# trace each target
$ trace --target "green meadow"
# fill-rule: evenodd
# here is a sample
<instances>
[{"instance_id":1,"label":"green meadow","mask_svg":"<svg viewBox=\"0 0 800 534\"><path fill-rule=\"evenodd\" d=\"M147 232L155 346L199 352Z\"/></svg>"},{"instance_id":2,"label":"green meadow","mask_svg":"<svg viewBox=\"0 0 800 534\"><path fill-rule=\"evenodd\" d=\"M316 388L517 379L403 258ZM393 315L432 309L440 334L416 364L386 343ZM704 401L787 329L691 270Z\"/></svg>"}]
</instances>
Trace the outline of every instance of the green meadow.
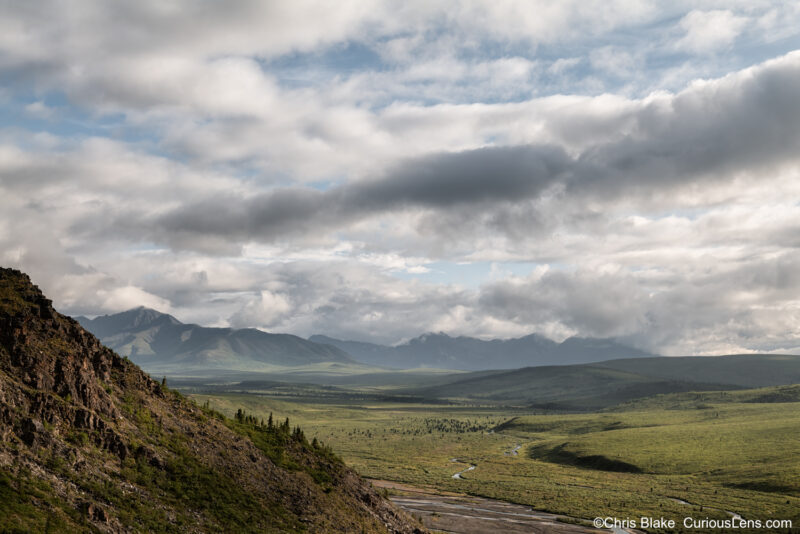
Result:
<instances>
[{"instance_id":1,"label":"green meadow","mask_svg":"<svg viewBox=\"0 0 800 534\"><path fill-rule=\"evenodd\" d=\"M747 519L793 519L800 524L800 390L795 385L748 390L660 395L593 413L538 413L528 409L486 405L436 404L310 397L287 400L263 394L242 393L196 394L195 398L231 416L239 407L258 417L288 418L305 429L307 435L321 440L364 476L505 500L579 519L590 519L597 516L682 518L687 517L729 518L735 513ZM472 465L477 466L456 479L452 476Z\"/></svg>"}]
</instances>

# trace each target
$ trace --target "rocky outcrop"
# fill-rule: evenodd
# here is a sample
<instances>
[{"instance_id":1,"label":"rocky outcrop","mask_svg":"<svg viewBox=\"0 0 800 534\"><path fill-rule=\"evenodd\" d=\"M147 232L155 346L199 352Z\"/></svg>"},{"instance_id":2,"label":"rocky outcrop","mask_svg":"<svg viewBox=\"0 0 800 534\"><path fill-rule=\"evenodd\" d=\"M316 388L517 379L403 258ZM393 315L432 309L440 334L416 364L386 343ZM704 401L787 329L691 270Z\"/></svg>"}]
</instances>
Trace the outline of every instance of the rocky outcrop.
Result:
<instances>
[{"instance_id":1,"label":"rocky outcrop","mask_svg":"<svg viewBox=\"0 0 800 534\"><path fill-rule=\"evenodd\" d=\"M136 366L105 347L75 321L59 314L26 275L12 269L0 269L0 531L119 532L161 531L166 532L422 532L421 528L327 451L308 444L299 432L293 435L262 426L231 422L218 414L203 409L151 379Z\"/></svg>"}]
</instances>

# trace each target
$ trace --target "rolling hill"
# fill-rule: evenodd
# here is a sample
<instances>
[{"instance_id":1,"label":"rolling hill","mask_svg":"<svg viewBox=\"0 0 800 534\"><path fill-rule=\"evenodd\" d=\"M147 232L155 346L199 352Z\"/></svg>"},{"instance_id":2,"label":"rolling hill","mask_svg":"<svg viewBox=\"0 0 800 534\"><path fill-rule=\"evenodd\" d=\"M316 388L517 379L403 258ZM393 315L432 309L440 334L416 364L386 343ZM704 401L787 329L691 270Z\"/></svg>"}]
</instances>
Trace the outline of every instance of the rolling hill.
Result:
<instances>
[{"instance_id":1,"label":"rolling hill","mask_svg":"<svg viewBox=\"0 0 800 534\"><path fill-rule=\"evenodd\" d=\"M335 346L346 352L358 361L370 365L402 369L433 368L464 370L509 369L532 366L577 364L595 362L618 358L651 357L655 355L624 345L610 339L584 338L574 337L559 343L535 334L519 338L502 340L496 339L488 341L469 337L451 337L445 334L428 333L397 346L387 346L355 341L344 341L322 335L310 336L309 341Z\"/></svg>"},{"instance_id":2,"label":"rolling hill","mask_svg":"<svg viewBox=\"0 0 800 534\"><path fill-rule=\"evenodd\" d=\"M378 532L419 533L423 531L317 441L309 444L300 428L291 428L288 419L281 424L265 423L241 413L234 421L193 403L149 377L133 363L113 353L71 318L60 315L23 273L0 268L0 532Z\"/></svg>"},{"instance_id":3,"label":"rolling hill","mask_svg":"<svg viewBox=\"0 0 800 534\"><path fill-rule=\"evenodd\" d=\"M720 384L730 384L747 388L752 388L800 383L800 356L792 355L741 354L715 357L699 357L695 356L677 357L668 357L656 359L635 359L601 362L596 365L604 368L630 372L646 376L656 377L660 379L693 382L712 382Z\"/></svg>"},{"instance_id":4,"label":"rolling hill","mask_svg":"<svg viewBox=\"0 0 800 534\"><path fill-rule=\"evenodd\" d=\"M407 390L408 393L433 398L451 398L529 406L558 410L583 410L602 409L628 401L660 394L694 391L734 390L747 388L800 383L800 356L784 355L733 355L716 357L671 357L624 359L582 365L530 367L509 371L496 371L471 373L443 379L436 385Z\"/></svg>"},{"instance_id":5,"label":"rolling hill","mask_svg":"<svg viewBox=\"0 0 800 534\"><path fill-rule=\"evenodd\" d=\"M87 330L93 333L106 345L151 372L161 372L197 370L265 371L276 367L293 367L324 363L351 365L356 363L346 353L337 347L316 343L288 334L272 334L253 329L212 328L182 323L170 315L161 313L151 309L140 307L124 312L95 318L77 317L77 321Z\"/></svg>"}]
</instances>

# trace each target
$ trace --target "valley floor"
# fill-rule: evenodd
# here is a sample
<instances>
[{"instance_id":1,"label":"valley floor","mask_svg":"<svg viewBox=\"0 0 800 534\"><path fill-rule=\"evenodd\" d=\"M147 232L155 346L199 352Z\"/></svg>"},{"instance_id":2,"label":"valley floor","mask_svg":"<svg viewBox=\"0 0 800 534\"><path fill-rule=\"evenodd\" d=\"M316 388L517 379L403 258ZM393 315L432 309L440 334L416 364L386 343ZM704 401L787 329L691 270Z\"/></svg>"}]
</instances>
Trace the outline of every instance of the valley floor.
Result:
<instances>
[{"instance_id":1,"label":"valley floor","mask_svg":"<svg viewBox=\"0 0 800 534\"><path fill-rule=\"evenodd\" d=\"M420 404L346 398L276 398L256 392L196 394L195 399L230 415L240 408L259 417L287 418L303 427L307 435L328 444L351 466L368 478L424 489L426 494L394 495L397 504L412 510L432 527L437 520L442 530L454 532L483 532L453 526L467 515L461 506L494 509L453 500L452 493L521 504L520 510L536 510L541 523L560 515L590 528L593 517L674 519L679 526L685 518L723 520L791 520L800 527L800 404L790 386L749 391L675 394L655 397L603 412L571 414L533 413L530 409L457 404ZM648 532L682 531L678 529L647 528ZM497 519L504 504L489 514ZM445 496L433 497L430 488Z\"/></svg>"},{"instance_id":2,"label":"valley floor","mask_svg":"<svg viewBox=\"0 0 800 534\"><path fill-rule=\"evenodd\" d=\"M601 532L594 528L583 526L581 521L543 512L538 512L527 506L453 492L442 492L428 488L423 488L385 480L372 480L373 486L388 490L392 502L421 521L424 525L432 530L457 534L480 534L492 532L502 532L508 534L536 534L540 533L573 534ZM631 533L639 532L634 530L625 530Z\"/></svg>"}]
</instances>

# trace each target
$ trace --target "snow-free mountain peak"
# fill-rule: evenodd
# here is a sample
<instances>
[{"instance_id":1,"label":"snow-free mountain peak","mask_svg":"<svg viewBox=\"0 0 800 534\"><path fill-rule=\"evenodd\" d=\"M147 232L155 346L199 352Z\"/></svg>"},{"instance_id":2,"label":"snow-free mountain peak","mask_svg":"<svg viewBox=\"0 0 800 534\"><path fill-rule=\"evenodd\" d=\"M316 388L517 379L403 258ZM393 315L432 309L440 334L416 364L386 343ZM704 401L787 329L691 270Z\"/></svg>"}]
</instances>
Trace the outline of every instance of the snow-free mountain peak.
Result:
<instances>
[{"instance_id":1,"label":"snow-free mountain peak","mask_svg":"<svg viewBox=\"0 0 800 534\"><path fill-rule=\"evenodd\" d=\"M266 370L275 366L291 367L330 362L341 363L354 363L347 353L333 346L315 343L293 335L268 333L253 329L214 328L182 323L172 316L147 308L140 307L116 314L102 316L94 319L78 318L82 326L100 338L103 343L152 372L167 372L175 370L218 370L245 371Z\"/></svg>"},{"instance_id":2,"label":"snow-free mountain peak","mask_svg":"<svg viewBox=\"0 0 800 534\"><path fill-rule=\"evenodd\" d=\"M406 369L423 367L465 370L507 369L532 366L588 363L620 358L651 357L656 355L622 344L613 339L572 337L559 344L538 334L531 334L520 338L484 340L465 336L453 337L443 333L427 333L396 346L389 346L357 341L344 341L327 336L317 335L310 337L310 341L337 346L361 363L386 367Z\"/></svg>"}]
</instances>

